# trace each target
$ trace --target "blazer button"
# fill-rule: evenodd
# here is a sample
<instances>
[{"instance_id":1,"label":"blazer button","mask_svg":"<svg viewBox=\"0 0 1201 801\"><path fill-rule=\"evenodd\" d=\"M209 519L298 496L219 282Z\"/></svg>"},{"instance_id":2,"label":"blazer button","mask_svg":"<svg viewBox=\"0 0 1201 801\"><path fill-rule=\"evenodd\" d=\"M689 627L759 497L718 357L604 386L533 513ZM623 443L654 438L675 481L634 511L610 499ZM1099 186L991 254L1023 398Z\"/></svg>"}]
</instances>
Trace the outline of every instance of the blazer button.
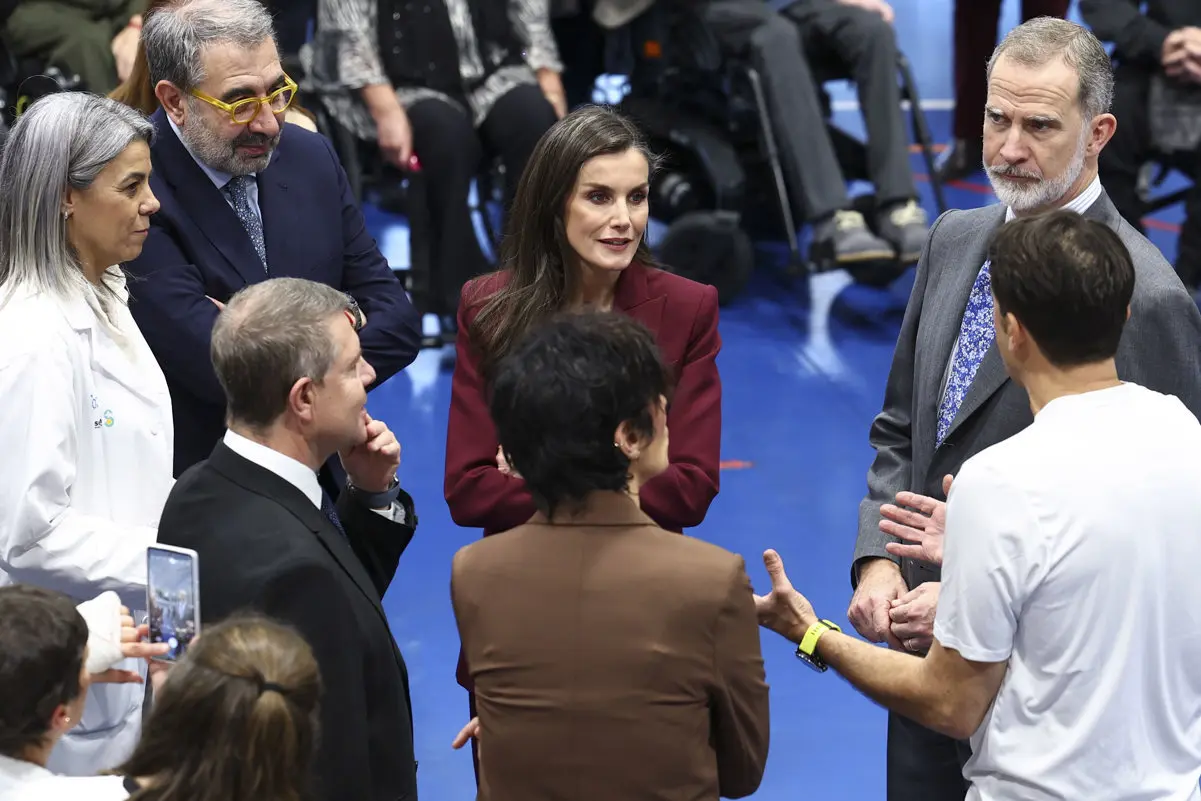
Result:
<instances>
[{"instance_id":1,"label":"blazer button","mask_svg":"<svg viewBox=\"0 0 1201 801\"><path fill-rule=\"evenodd\" d=\"M395 11L392 15L392 19L395 21L399 21L400 17L401 16L399 11Z\"/></svg>"},{"instance_id":2,"label":"blazer button","mask_svg":"<svg viewBox=\"0 0 1201 801\"><path fill-rule=\"evenodd\" d=\"M395 55L399 55L402 49L398 46L394 46L392 49L392 53Z\"/></svg>"}]
</instances>

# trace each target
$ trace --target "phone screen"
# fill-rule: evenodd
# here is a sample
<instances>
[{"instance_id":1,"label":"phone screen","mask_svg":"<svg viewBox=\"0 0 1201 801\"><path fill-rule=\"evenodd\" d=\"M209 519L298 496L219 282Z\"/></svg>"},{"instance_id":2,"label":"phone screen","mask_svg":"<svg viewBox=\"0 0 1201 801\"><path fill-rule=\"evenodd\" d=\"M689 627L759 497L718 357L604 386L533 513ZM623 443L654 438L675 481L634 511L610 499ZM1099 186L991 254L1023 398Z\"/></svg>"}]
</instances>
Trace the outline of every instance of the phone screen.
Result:
<instances>
[{"instance_id":1,"label":"phone screen","mask_svg":"<svg viewBox=\"0 0 1201 801\"><path fill-rule=\"evenodd\" d=\"M186 653L188 646L199 630L197 589L196 558L194 554L150 546L148 550L148 593L149 639L152 643L167 643L170 647L169 653L157 658L174 662Z\"/></svg>"}]
</instances>

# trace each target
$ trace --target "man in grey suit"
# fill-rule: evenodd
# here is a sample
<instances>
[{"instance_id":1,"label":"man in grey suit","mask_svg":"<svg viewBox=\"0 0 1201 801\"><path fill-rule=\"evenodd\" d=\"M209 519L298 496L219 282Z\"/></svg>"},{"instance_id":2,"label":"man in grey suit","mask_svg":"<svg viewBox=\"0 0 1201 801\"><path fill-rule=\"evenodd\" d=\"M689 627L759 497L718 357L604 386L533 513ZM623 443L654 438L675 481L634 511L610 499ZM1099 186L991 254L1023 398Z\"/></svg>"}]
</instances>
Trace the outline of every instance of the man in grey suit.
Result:
<instances>
[{"instance_id":1,"label":"man in grey suit","mask_svg":"<svg viewBox=\"0 0 1201 801\"><path fill-rule=\"evenodd\" d=\"M1026 393L1009 379L994 340L992 297L986 251L991 234L1010 219L1065 207L1110 226L1129 249L1137 272L1131 315L1116 359L1121 378L1179 398L1201 418L1201 313L1161 253L1118 214L1097 179L1097 158L1118 124L1108 111L1114 89L1111 63L1099 41L1086 29L1061 19L1039 18L1017 27L999 44L988 65L989 90L983 129L985 168L1001 204L980 209L948 211L935 222L921 256L886 387L883 407L868 435L877 454L868 475L868 493L860 507L858 536L851 573L855 591L847 616L865 638L919 654L930 648L940 575L937 566L895 556L897 527L940 528L949 479L970 456L1017 433L1033 421ZM888 801L962 801L968 791L961 770L970 752L966 744L934 732L894 713L888 718Z\"/></svg>"}]
</instances>

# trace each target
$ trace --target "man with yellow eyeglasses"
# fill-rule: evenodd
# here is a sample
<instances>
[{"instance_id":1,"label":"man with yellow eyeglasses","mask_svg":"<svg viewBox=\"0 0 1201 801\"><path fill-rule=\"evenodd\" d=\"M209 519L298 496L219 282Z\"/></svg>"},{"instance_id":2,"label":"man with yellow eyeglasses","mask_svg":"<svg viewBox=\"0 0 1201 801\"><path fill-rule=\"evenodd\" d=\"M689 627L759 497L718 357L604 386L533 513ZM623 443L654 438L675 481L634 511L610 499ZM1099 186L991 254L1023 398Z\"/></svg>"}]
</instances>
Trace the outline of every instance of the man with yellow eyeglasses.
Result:
<instances>
[{"instance_id":1,"label":"man with yellow eyeglasses","mask_svg":"<svg viewBox=\"0 0 1201 801\"><path fill-rule=\"evenodd\" d=\"M377 374L373 389L410 364L420 350L420 318L369 232L336 154L325 138L283 121L297 93L296 83L282 70L270 14L257 0L173 0L147 14L141 32L150 78L161 108L151 116L158 133L152 148L152 189L161 202L140 257L125 267L133 274L131 310L168 379L175 422L174 465L176 475L208 457L225 432L225 398L209 357L211 333L220 305L241 288L273 277L298 277L330 285L351 296L366 319L360 337L364 356ZM345 487L345 474L335 457L321 471L322 485L333 498Z\"/></svg>"}]
</instances>

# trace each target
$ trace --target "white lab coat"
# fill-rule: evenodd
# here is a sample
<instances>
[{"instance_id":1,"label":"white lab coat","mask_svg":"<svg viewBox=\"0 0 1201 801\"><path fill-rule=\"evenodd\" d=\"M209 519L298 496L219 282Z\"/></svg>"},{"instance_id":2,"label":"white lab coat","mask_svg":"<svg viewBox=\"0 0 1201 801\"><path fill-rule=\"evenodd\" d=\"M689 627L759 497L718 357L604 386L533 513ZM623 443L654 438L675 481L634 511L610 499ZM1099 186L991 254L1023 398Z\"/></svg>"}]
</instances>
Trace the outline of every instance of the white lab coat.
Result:
<instances>
[{"instance_id":1,"label":"white lab coat","mask_svg":"<svg viewBox=\"0 0 1201 801\"><path fill-rule=\"evenodd\" d=\"M90 288L69 301L20 287L0 311L0 453L0 585L20 582L51 588L82 602L112 589L136 615L145 609L146 547L156 541L158 521L172 485L173 431L170 401L164 376L125 305L109 302L111 324L125 336L118 335L103 321L100 300ZM80 724L54 749L49 766L54 773L82 776L113 768L130 755L140 733L144 686L133 684L93 686ZM107 278L123 298L127 297L123 275L112 267ZM145 662L128 660L119 667L145 672Z\"/></svg>"},{"instance_id":2,"label":"white lab coat","mask_svg":"<svg viewBox=\"0 0 1201 801\"><path fill-rule=\"evenodd\" d=\"M62 777L34 764L0 755L0 801L122 801L130 796L124 788L124 779L115 776L93 777Z\"/></svg>"}]
</instances>

